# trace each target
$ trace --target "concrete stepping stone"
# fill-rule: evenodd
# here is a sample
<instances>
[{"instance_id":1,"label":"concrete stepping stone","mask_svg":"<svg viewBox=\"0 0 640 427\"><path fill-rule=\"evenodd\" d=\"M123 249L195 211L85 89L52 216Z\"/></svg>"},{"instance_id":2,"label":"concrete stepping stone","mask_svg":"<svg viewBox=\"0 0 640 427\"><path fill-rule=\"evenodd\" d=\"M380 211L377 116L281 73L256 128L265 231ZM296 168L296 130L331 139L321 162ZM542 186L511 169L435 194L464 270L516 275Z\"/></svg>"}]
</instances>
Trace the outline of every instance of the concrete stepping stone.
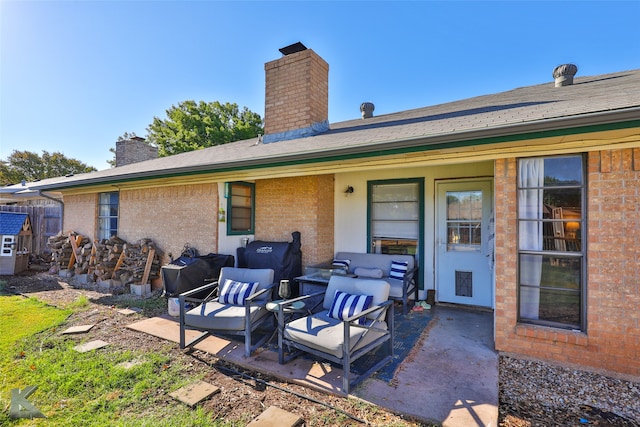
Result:
<instances>
[{"instance_id":1,"label":"concrete stepping stone","mask_svg":"<svg viewBox=\"0 0 640 427\"><path fill-rule=\"evenodd\" d=\"M70 327L62 332L62 334L75 334L86 333L96 325L94 324L91 324L87 325L80 325L72 327Z\"/></svg>"},{"instance_id":2,"label":"concrete stepping stone","mask_svg":"<svg viewBox=\"0 0 640 427\"><path fill-rule=\"evenodd\" d=\"M249 423L246 427L293 427L301 425L304 421L301 417L297 415L274 406L270 406L261 414Z\"/></svg>"},{"instance_id":3,"label":"concrete stepping stone","mask_svg":"<svg viewBox=\"0 0 640 427\"><path fill-rule=\"evenodd\" d=\"M101 340L94 340L74 347L73 349L81 353L87 352L93 350L99 349L109 345L110 344L106 342Z\"/></svg>"},{"instance_id":4,"label":"concrete stepping stone","mask_svg":"<svg viewBox=\"0 0 640 427\"><path fill-rule=\"evenodd\" d=\"M135 307L131 307L133 308L130 308L118 310L118 313L128 316L142 311L142 309Z\"/></svg>"},{"instance_id":5,"label":"concrete stepping stone","mask_svg":"<svg viewBox=\"0 0 640 427\"><path fill-rule=\"evenodd\" d=\"M203 381L199 381L183 387L171 393L170 396L192 407L202 401L219 392L220 392L220 388L218 387Z\"/></svg>"}]
</instances>

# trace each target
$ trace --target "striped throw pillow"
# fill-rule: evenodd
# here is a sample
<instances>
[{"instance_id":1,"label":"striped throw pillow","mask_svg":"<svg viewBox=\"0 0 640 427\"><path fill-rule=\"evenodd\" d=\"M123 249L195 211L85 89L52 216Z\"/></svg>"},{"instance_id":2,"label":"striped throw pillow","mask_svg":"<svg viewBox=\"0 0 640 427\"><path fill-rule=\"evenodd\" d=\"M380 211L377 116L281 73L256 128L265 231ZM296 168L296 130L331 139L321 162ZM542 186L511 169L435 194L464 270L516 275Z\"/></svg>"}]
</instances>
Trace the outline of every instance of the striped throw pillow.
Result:
<instances>
[{"instance_id":1,"label":"striped throw pillow","mask_svg":"<svg viewBox=\"0 0 640 427\"><path fill-rule=\"evenodd\" d=\"M246 298L250 297L256 290L260 282L247 282L249 283L235 281L227 278L220 291L219 298L220 303L244 306Z\"/></svg>"},{"instance_id":2,"label":"striped throw pillow","mask_svg":"<svg viewBox=\"0 0 640 427\"><path fill-rule=\"evenodd\" d=\"M329 313L330 317L340 320L344 320L355 315L356 315L369 308L373 301L373 296L360 294L361 295L353 295L340 291L336 291L334 299ZM364 324L365 319L363 318L359 319L359 324Z\"/></svg>"},{"instance_id":3,"label":"striped throw pillow","mask_svg":"<svg viewBox=\"0 0 640 427\"><path fill-rule=\"evenodd\" d=\"M332 264L333 266L342 267L343 267L348 270L348 269L350 265L350 260L346 259L333 259Z\"/></svg>"},{"instance_id":4,"label":"striped throw pillow","mask_svg":"<svg viewBox=\"0 0 640 427\"><path fill-rule=\"evenodd\" d=\"M408 269L408 261L403 261L393 260L391 266L389 277L394 279L403 280L406 273Z\"/></svg>"}]
</instances>

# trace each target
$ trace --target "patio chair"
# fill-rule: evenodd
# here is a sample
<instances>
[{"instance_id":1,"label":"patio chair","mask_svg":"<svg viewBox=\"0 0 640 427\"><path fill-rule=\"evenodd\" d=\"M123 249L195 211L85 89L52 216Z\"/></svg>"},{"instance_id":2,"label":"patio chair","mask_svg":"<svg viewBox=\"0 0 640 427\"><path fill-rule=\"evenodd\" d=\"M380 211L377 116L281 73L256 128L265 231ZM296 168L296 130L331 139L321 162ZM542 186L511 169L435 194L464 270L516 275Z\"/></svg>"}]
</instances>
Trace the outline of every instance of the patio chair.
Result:
<instances>
[{"instance_id":1,"label":"patio chair","mask_svg":"<svg viewBox=\"0 0 640 427\"><path fill-rule=\"evenodd\" d=\"M180 321L180 349L190 348L213 333L244 336L245 346L245 354L248 358L253 351L264 343L270 337L268 332L253 344L252 336L258 327L269 323L272 327L273 319L265 306L272 298L274 270L270 269L257 269L222 267L218 281L213 282L179 295ZM204 331L200 335L189 342L185 342L185 333L187 329ZM211 291L203 300L194 296L207 290ZM185 308L187 303L196 305L191 309Z\"/></svg>"},{"instance_id":2,"label":"patio chair","mask_svg":"<svg viewBox=\"0 0 640 427\"><path fill-rule=\"evenodd\" d=\"M393 319L393 301L389 300L390 285L384 280L361 279L335 275L330 278L324 297L323 311L285 323L283 310L278 313L278 325L279 363L283 364L303 353L308 353L341 365L343 370L343 378L342 389L345 394L349 394L350 389L393 359L394 324ZM386 346L387 352L365 372L352 381L351 376L351 364L361 357L377 349L382 345ZM313 294L288 300L283 305L291 304L317 295Z\"/></svg>"}]
</instances>

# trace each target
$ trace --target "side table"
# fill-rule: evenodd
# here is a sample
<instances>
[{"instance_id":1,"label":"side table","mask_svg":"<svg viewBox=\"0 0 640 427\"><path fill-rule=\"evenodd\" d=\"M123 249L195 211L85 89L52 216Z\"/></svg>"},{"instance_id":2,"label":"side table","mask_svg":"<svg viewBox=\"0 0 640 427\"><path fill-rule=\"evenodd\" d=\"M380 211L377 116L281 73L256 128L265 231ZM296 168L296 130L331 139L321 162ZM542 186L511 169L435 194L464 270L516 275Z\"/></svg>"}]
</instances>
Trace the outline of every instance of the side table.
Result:
<instances>
[{"instance_id":1,"label":"side table","mask_svg":"<svg viewBox=\"0 0 640 427\"><path fill-rule=\"evenodd\" d=\"M267 343L267 347L271 342L275 334L280 332L284 329L284 324L292 320L296 314L306 313L306 304L302 301L295 301L287 305L283 310L283 321L280 325L279 317L279 313L282 307L282 303L286 302L286 300L275 300L267 303L265 307L269 311L273 313L275 317L276 328Z\"/></svg>"}]
</instances>

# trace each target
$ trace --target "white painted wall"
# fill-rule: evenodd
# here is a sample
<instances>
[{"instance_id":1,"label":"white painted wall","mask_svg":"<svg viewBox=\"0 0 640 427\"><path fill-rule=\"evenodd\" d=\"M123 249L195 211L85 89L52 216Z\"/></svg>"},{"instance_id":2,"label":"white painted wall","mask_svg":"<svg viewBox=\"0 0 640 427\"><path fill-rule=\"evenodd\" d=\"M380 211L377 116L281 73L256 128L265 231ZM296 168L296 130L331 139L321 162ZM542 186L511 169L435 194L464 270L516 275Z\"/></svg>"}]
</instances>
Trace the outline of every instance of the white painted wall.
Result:
<instances>
[{"instance_id":1,"label":"white painted wall","mask_svg":"<svg viewBox=\"0 0 640 427\"><path fill-rule=\"evenodd\" d=\"M237 265L237 248L241 247L242 239L249 236L249 241L255 240L255 235L235 235L227 236L227 228L226 215L228 215L227 208L227 200L225 197L225 186L223 182L218 183L219 203L218 208L223 208L225 212L225 222L218 222L218 254L229 254L234 256L236 265Z\"/></svg>"},{"instance_id":2,"label":"white painted wall","mask_svg":"<svg viewBox=\"0 0 640 427\"><path fill-rule=\"evenodd\" d=\"M367 182L374 180L399 179L406 178L424 178L425 224L424 246L422 250L425 291L420 292L419 299L426 299L426 289L433 289L434 279L435 181L441 179L449 179L493 176L494 170L493 161L479 163L411 168L388 169L362 172L339 173L335 175L335 251L367 252ZM351 185L355 191L349 195L345 195L344 190Z\"/></svg>"}]
</instances>

